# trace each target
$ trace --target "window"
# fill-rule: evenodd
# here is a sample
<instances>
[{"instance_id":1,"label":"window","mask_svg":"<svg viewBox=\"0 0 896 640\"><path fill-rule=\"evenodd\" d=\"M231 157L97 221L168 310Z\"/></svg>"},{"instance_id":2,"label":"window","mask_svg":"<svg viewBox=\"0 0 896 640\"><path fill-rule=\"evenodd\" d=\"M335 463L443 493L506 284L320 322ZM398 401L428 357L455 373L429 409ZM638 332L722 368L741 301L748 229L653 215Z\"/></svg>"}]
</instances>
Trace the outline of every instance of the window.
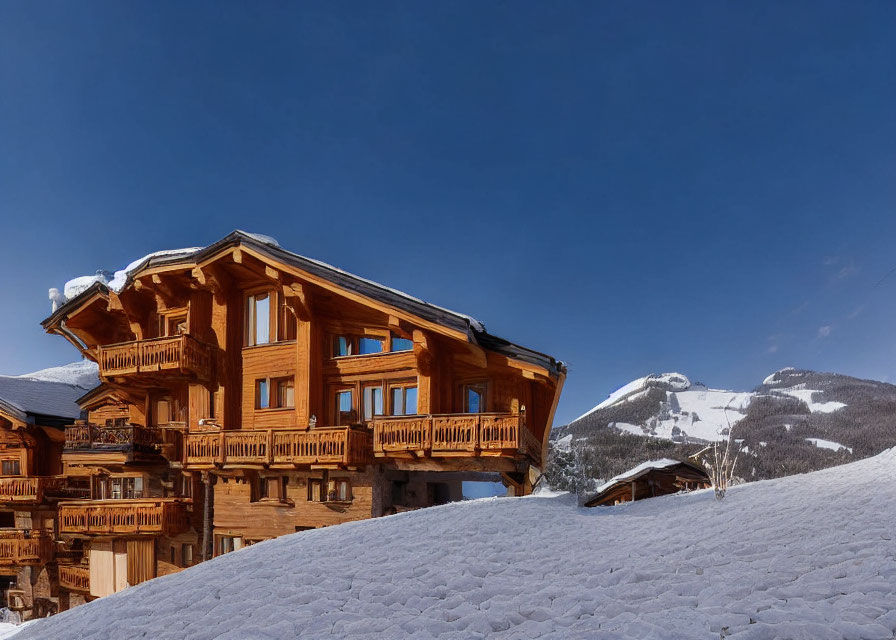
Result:
<instances>
[{"instance_id":1,"label":"window","mask_svg":"<svg viewBox=\"0 0 896 640\"><path fill-rule=\"evenodd\" d=\"M399 336L393 332L391 335L391 352L413 350L413 344L412 340Z\"/></svg>"},{"instance_id":2,"label":"window","mask_svg":"<svg viewBox=\"0 0 896 640\"><path fill-rule=\"evenodd\" d=\"M335 479L329 484L331 485L328 494L328 500L333 501L339 501L346 502L352 500L351 487L349 479Z\"/></svg>"},{"instance_id":3,"label":"window","mask_svg":"<svg viewBox=\"0 0 896 640\"><path fill-rule=\"evenodd\" d=\"M280 314L278 326L278 340L282 341L295 340L297 336L297 323L296 318L292 310L284 304L280 308Z\"/></svg>"},{"instance_id":4,"label":"window","mask_svg":"<svg viewBox=\"0 0 896 640\"><path fill-rule=\"evenodd\" d=\"M291 377L287 378L280 378L275 381L276 385L277 400L276 407L289 408L294 407L294 379Z\"/></svg>"},{"instance_id":5,"label":"window","mask_svg":"<svg viewBox=\"0 0 896 640\"><path fill-rule=\"evenodd\" d=\"M375 386L367 386L363 387L362 400L362 405L364 420L369 422L375 416L383 415L383 393L382 386L377 385Z\"/></svg>"},{"instance_id":6,"label":"window","mask_svg":"<svg viewBox=\"0 0 896 640\"><path fill-rule=\"evenodd\" d=\"M256 381L256 409L263 409L270 408L270 398L269 383L268 379L261 379Z\"/></svg>"},{"instance_id":7,"label":"window","mask_svg":"<svg viewBox=\"0 0 896 640\"><path fill-rule=\"evenodd\" d=\"M181 475L181 491L180 493L181 497L189 498L193 498L193 480L192 476Z\"/></svg>"},{"instance_id":8,"label":"window","mask_svg":"<svg viewBox=\"0 0 896 640\"><path fill-rule=\"evenodd\" d=\"M268 379L268 378L256 380L256 394L255 409L282 408L293 408L295 400L294 391L294 377L290 376L288 377L276 378Z\"/></svg>"},{"instance_id":9,"label":"window","mask_svg":"<svg viewBox=\"0 0 896 640\"><path fill-rule=\"evenodd\" d=\"M377 353L381 353L383 350L383 340L379 338L361 337L359 340L359 354L362 355Z\"/></svg>"},{"instance_id":10,"label":"window","mask_svg":"<svg viewBox=\"0 0 896 640\"><path fill-rule=\"evenodd\" d=\"M308 479L308 502L321 502L325 501L324 486L324 481L321 479Z\"/></svg>"},{"instance_id":11,"label":"window","mask_svg":"<svg viewBox=\"0 0 896 640\"><path fill-rule=\"evenodd\" d=\"M20 470L20 460L17 459L13 460L2 460L2 475L7 476L16 476L21 475Z\"/></svg>"},{"instance_id":12,"label":"window","mask_svg":"<svg viewBox=\"0 0 896 640\"><path fill-rule=\"evenodd\" d=\"M182 564L186 567L192 566L193 562L193 556L194 548L192 544L188 544L184 543L181 547Z\"/></svg>"},{"instance_id":13,"label":"window","mask_svg":"<svg viewBox=\"0 0 896 640\"><path fill-rule=\"evenodd\" d=\"M219 555L239 549L243 546L241 537L233 536L217 536L217 550Z\"/></svg>"},{"instance_id":14,"label":"window","mask_svg":"<svg viewBox=\"0 0 896 640\"><path fill-rule=\"evenodd\" d=\"M393 386L391 389L391 415L413 415L417 414L417 386Z\"/></svg>"},{"instance_id":15,"label":"window","mask_svg":"<svg viewBox=\"0 0 896 640\"><path fill-rule=\"evenodd\" d=\"M353 355L353 342L351 338L347 336L334 336L333 355L335 357Z\"/></svg>"},{"instance_id":16,"label":"window","mask_svg":"<svg viewBox=\"0 0 896 640\"><path fill-rule=\"evenodd\" d=\"M356 413L354 410L354 394L352 390L340 390L336 392L335 400L336 420L336 426L350 425L357 421Z\"/></svg>"},{"instance_id":17,"label":"window","mask_svg":"<svg viewBox=\"0 0 896 640\"><path fill-rule=\"evenodd\" d=\"M252 346L266 344L270 343L270 332L271 318L270 307L271 297L269 293L262 293L248 296L247 309L247 326L248 330L247 334L248 338L247 342L248 346Z\"/></svg>"},{"instance_id":18,"label":"window","mask_svg":"<svg viewBox=\"0 0 896 640\"><path fill-rule=\"evenodd\" d=\"M333 337L332 356L337 357L382 353L385 349L385 337L369 336L337 335Z\"/></svg>"},{"instance_id":19,"label":"window","mask_svg":"<svg viewBox=\"0 0 896 640\"><path fill-rule=\"evenodd\" d=\"M466 413L479 413L485 411L486 388L484 384L471 384L463 386L463 391L464 404L463 411Z\"/></svg>"},{"instance_id":20,"label":"window","mask_svg":"<svg viewBox=\"0 0 896 640\"><path fill-rule=\"evenodd\" d=\"M104 484L108 483L109 488L101 487L102 500L108 495L113 499L134 499L143 497L143 477L112 477L100 482Z\"/></svg>"}]
</instances>

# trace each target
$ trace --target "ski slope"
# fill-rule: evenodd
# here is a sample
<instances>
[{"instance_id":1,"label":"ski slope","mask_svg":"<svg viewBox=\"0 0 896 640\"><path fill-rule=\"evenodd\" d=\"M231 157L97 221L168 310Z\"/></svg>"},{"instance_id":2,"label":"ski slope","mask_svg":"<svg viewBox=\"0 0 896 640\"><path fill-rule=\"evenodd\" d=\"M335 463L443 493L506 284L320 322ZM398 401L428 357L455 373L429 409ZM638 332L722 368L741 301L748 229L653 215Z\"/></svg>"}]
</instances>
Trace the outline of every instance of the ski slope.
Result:
<instances>
[{"instance_id":1,"label":"ski slope","mask_svg":"<svg viewBox=\"0 0 896 640\"><path fill-rule=\"evenodd\" d=\"M814 473L733 487L724 501L716 502L711 490L663 497L615 507L579 509L570 496L483 499L295 534L242 549L180 573L160 578L26 627L14 640L131 640L282 640L294 638L491 638L706 639L893 639L896 623L896 449L874 458Z\"/></svg>"}]
</instances>

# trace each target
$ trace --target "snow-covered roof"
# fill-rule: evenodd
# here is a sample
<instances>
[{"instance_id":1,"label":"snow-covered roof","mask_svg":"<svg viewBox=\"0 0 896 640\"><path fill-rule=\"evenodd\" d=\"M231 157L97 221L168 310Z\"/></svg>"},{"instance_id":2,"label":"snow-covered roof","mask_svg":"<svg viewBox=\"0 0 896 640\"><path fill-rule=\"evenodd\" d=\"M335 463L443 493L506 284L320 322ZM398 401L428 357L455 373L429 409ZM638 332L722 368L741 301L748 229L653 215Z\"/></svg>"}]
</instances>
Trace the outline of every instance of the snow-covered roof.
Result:
<instances>
[{"instance_id":1,"label":"snow-covered roof","mask_svg":"<svg viewBox=\"0 0 896 640\"><path fill-rule=\"evenodd\" d=\"M629 482L652 470L663 469L683 464L680 460L664 459L655 460L644 462L629 470L612 478L608 481L597 488L596 493L601 493L620 482Z\"/></svg>"},{"instance_id":2,"label":"snow-covered roof","mask_svg":"<svg viewBox=\"0 0 896 640\"><path fill-rule=\"evenodd\" d=\"M0 376L0 408L20 420L28 422L33 416L45 416L53 418L78 419L82 413L76 401L88 390L83 387L71 384L11 376Z\"/></svg>"},{"instance_id":3,"label":"snow-covered roof","mask_svg":"<svg viewBox=\"0 0 896 640\"><path fill-rule=\"evenodd\" d=\"M572 507L570 496L482 499L297 533L262 542L27 625L14 640L184 640L283 640L299 638L414 638L612 638L619 640L651 638L890 638L896 629L896 588L892 524L896 516L896 491L881 490L881 483L894 479L896 449L873 458L821 471L732 487L720 508L710 491L640 501L613 513Z\"/></svg>"},{"instance_id":4,"label":"snow-covered roof","mask_svg":"<svg viewBox=\"0 0 896 640\"><path fill-rule=\"evenodd\" d=\"M530 363L536 364L556 373L566 370L562 363L547 355L515 344L487 333L484 325L471 316L446 309L392 288L345 271L321 261L299 255L281 248L278 242L269 236L237 230L208 247L161 251L150 254L109 276L107 271L77 279L70 292L79 291L75 296L62 295L55 289L50 289L50 299L54 301L54 313L42 323L45 327L58 317L62 317L79 300L105 288L117 292L122 291L142 269L159 265L194 264L213 256L223 249L243 244L260 254L285 263L326 279L344 288L404 310L440 325L471 335L481 346Z\"/></svg>"}]
</instances>

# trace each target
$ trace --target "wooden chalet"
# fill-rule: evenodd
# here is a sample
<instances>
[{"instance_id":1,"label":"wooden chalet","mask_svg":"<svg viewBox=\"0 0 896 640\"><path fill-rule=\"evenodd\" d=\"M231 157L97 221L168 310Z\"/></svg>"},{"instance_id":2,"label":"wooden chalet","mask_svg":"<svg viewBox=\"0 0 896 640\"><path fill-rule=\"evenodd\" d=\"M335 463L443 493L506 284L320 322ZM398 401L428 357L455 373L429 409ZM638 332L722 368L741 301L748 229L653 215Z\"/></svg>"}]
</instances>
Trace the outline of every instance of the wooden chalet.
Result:
<instances>
[{"instance_id":1,"label":"wooden chalet","mask_svg":"<svg viewBox=\"0 0 896 640\"><path fill-rule=\"evenodd\" d=\"M89 487L79 479L65 476L61 459L64 443L65 426L82 415L76 400L87 390L76 385L17 377L0 376L0 599L5 606L29 615L44 615L70 606L69 593L59 589L58 570L70 560L66 550L57 543L57 506L60 501L89 497Z\"/></svg>"},{"instance_id":2,"label":"wooden chalet","mask_svg":"<svg viewBox=\"0 0 896 640\"><path fill-rule=\"evenodd\" d=\"M59 503L59 535L82 559L60 572L60 584L71 592L99 596L242 546L296 531L384 515L459 499L463 480L500 479L517 495L527 494L541 473L552 420L565 376L565 367L553 358L490 335L478 321L282 249L268 238L237 231L204 249L148 257L114 287L99 281L66 302L42 323L47 332L63 336L99 367L101 385L78 400L87 416L66 426L60 457L64 475L81 479L90 489L89 499Z\"/></svg>"},{"instance_id":3,"label":"wooden chalet","mask_svg":"<svg viewBox=\"0 0 896 640\"><path fill-rule=\"evenodd\" d=\"M711 480L703 468L691 463L667 459L645 462L626 472L615 477L597 489L597 493L585 501L584 505L588 507L609 506L684 491L707 488L711 487Z\"/></svg>"}]
</instances>

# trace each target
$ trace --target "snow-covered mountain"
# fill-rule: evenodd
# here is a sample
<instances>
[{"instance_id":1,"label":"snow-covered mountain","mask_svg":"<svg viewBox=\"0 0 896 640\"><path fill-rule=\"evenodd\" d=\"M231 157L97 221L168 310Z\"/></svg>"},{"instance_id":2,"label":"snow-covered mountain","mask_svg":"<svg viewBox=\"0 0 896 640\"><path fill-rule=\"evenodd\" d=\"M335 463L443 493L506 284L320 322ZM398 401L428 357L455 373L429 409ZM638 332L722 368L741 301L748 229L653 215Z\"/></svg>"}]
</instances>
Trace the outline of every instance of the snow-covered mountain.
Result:
<instances>
[{"instance_id":1,"label":"snow-covered mountain","mask_svg":"<svg viewBox=\"0 0 896 640\"><path fill-rule=\"evenodd\" d=\"M283 640L295 638L443 638L447 639L588 638L627 639L892 638L896 632L896 561L893 526L896 512L896 451L889 451L877 457L826 471L733 487L719 504L710 490L667 496L610 508L578 509L569 496L481 499L289 535L239 550L173 575L159 578L24 627L13 640L135 640Z\"/></svg>"},{"instance_id":2,"label":"snow-covered mountain","mask_svg":"<svg viewBox=\"0 0 896 640\"><path fill-rule=\"evenodd\" d=\"M837 374L787 368L767 376L752 392L712 389L679 373L651 374L626 384L568 425L554 428L548 479L555 486L567 489L595 484L651 457L688 457L710 442L727 438L728 433L743 446L746 457L740 470L745 479L762 479L813 470L874 454L896 445L896 386Z\"/></svg>"}]
</instances>

